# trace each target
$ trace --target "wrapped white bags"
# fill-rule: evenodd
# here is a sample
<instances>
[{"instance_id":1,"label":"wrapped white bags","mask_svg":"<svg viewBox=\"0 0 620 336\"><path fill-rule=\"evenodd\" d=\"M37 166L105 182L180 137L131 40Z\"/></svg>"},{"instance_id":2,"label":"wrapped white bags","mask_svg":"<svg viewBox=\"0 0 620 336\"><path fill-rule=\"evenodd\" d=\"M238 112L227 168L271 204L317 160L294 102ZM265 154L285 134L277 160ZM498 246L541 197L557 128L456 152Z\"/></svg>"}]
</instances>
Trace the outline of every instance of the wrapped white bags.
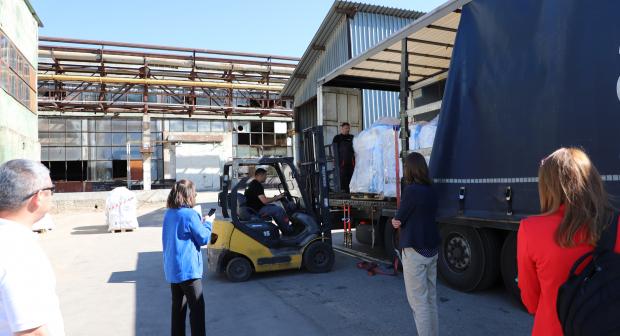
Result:
<instances>
[{"instance_id":1,"label":"wrapped white bags","mask_svg":"<svg viewBox=\"0 0 620 336\"><path fill-rule=\"evenodd\" d=\"M359 133L354 139L353 144L355 155L356 166L349 186L352 193L369 193L380 194L387 197L396 197L396 162L395 149L399 128L399 120L392 118L382 118L374 123L372 127ZM401 175L402 173L402 165L398 159Z\"/></svg>"},{"instance_id":2,"label":"wrapped white bags","mask_svg":"<svg viewBox=\"0 0 620 336\"><path fill-rule=\"evenodd\" d=\"M424 148L429 148L433 146L438 120L438 116L429 122L423 122L417 123L410 125L410 133L409 144L410 150L414 150Z\"/></svg>"},{"instance_id":3,"label":"wrapped white bags","mask_svg":"<svg viewBox=\"0 0 620 336\"><path fill-rule=\"evenodd\" d=\"M138 229L138 223L136 214L137 200L135 194L125 187L119 187L112 190L106 200L105 214L108 227L108 231L127 229Z\"/></svg>"}]
</instances>

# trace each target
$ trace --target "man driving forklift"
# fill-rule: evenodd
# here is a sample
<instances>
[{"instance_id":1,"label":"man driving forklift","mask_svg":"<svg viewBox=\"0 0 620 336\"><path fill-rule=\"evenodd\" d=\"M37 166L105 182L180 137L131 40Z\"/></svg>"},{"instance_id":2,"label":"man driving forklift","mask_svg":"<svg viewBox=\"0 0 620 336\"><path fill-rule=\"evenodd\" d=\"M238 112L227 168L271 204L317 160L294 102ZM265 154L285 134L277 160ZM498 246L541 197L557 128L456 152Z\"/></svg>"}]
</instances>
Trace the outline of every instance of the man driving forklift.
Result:
<instances>
[{"instance_id":1,"label":"man driving forklift","mask_svg":"<svg viewBox=\"0 0 620 336\"><path fill-rule=\"evenodd\" d=\"M216 220L213 225L213 231L218 238L211 241L208 250L209 270L225 273L228 279L235 282L248 280L253 273L281 270L304 268L313 273L329 272L334 265L334 253L331 243L331 231L329 209L326 201L327 193L327 184L326 175L317 174L326 169L324 160L308 168L307 175L302 176L295 166L292 157L268 157L264 158L238 158L224 165L222 179L222 191L217 198L224 218L231 220ZM275 172L274 182L278 182L278 190L285 192L280 198L286 214L281 217L290 219L296 232L288 236L281 236L278 229L268 220L263 219L248 206L248 197L242 195L251 181L249 176L241 176L252 167L267 167ZM266 172L263 168L252 176L260 188L257 197L264 194L263 183L266 179ZM315 194L307 185L319 187ZM266 205L261 201L258 205L262 208ZM312 179L315 183L305 183Z\"/></svg>"},{"instance_id":2,"label":"man driving forklift","mask_svg":"<svg viewBox=\"0 0 620 336\"><path fill-rule=\"evenodd\" d=\"M271 217L275 220L283 235L289 235L293 234L293 229L289 223L289 219L285 210L281 207L273 203L282 199L286 195L284 194L277 195L273 197L266 197L262 183L266 182L267 172L264 168L257 168L254 174L254 179L249 183L247 188L244 193L246 198L246 205L256 211L262 218Z\"/></svg>"}]
</instances>

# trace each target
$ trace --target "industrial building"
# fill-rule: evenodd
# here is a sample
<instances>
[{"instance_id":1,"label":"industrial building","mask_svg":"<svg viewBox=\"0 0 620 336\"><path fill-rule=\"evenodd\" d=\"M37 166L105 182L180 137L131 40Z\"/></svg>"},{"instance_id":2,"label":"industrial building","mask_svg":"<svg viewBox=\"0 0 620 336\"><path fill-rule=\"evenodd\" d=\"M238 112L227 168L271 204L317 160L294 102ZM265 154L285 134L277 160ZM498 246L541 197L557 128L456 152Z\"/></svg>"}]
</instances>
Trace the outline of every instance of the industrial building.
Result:
<instances>
[{"instance_id":1,"label":"industrial building","mask_svg":"<svg viewBox=\"0 0 620 336\"><path fill-rule=\"evenodd\" d=\"M37 140L37 97L36 93L37 85L36 80L38 28L42 24L29 2L25 0L0 0L0 144L0 163L16 158L27 158L39 161L40 153L40 147Z\"/></svg>"},{"instance_id":2,"label":"industrial building","mask_svg":"<svg viewBox=\"0 0 620 336\"><path fill-rule=\"evenodd\" d=\"M340 82L322 86L321 79L335 70L369 50L425 14L420 12L345 1L335 1L307 48L294 72L282 92L283 97L294 101L293 107L295 112L295 128L297 132L314 125L323 125L326 143L330 143L333 136L338 133L338 125L343 122L350 122L353 135L371 126L373 122L383 117L398 118L400 111L398 86L394 87L378 81L369 89L369 84L363 87L355 84L358 76L380 76L399 77L400 71L392 69L401 56L401 50L391 49L386 51L391 57L384 59L368 59L364 68L354 67L350 75L339 78ZM409 56L412 60L410 87L412 92L407 107L407 113L411 116L410 120L430 120L439 113L448 68L449 56L430 54L424 50L411 50ZM432 47L451 50L451 45L434 43ZM436 31L447 33L455 33L454 29L435 27ZM298 143L297 148L303 147Z\"/></svg>"},{"instance_id":3,"label":"industrial building","mask_svg":"<svg viewBox=\"0 0 620 336\"><path fill-rule=\"evenodd\" d=\"M358 133L367 125L384 116L397 117L399 112L398 93L379 90L339 89L324 88L317 85L318 80L349 60L361 54L419 17L424 14L420 12L345 1L335 1L309 44L291 78L282 92L283 96L294 100L294 105L297 131L316 124L319 118L324 126L326 139L331 139L338 131L338 124L345 121L350 122L353 133ZM318 116L319 105L330 105L323 116ZM321 95L316 94L320 88ZM318 102L318 96L323 100Z\"/></svg>"},{"instance_id":4,"label":"industrial building","mask_svg":"<svg viewBox=\"0 0 620 336\"><path fill-rule=\"evenodd\" d=\"M120 184L143 189L168 187L173 180L188 178L197 183L199 190L219 190L221 166L232 157L256 157L266 155L297 156L294 133L316 124L325 125L325 139L331 139L338 131L337 125L344 121L351 122L353 133L357 133L381 117L397 117L399 113L398 93L377 86L377 90L361 89L348 84L341 87L318 85L320 79L420 17L421 12L336 0L301 58L191 48L38 36L37 25L42 25L27 0L0 0L1 5L11 10L2 10L2 44L0 106L0 162L16 157L39 159L50 169L53 180L60 192L108 190ZM437 94L424 94L424 100L439 100L444 86L442 82L423 90L433 89ZM428 77L443 73L447 69L426 64L421 70ZM364 71L376 72L385 61L369 60L377 68ZM425 106L439 110L439 104ZM414 56L427 57L414 51Z\"/></svg>"},{"instance_id":5,"label":"industrial building","mask_svg":"<svg viewBox=\"0 0 620 336\"><path fill-rule=\"evenodd\" d=\"M39 138L41 143L41 161L50 168L52 179L60 191L83 191L108 190L116 186L128 184L135 188L166 187L174 180L188 178L196 183L199 190L219 190L220 170L224 162L234 157L253 157L265 155L292 156L292 143L289 131L293 122L291 103L280 98L280 92L296 66L298 59L291 57L113 42L40 37L38 71Z\"/></svg>"}]
</instances>

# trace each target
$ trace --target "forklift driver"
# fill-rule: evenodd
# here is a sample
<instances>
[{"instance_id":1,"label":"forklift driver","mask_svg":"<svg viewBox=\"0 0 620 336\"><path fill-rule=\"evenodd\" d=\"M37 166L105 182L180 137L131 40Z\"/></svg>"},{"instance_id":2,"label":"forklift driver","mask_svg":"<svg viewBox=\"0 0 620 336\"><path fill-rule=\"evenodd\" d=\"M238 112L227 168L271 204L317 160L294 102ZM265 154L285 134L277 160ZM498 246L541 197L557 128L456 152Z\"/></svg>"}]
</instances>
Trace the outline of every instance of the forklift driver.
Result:
<instances>
[{"instance_id":1,"label":"forklift driver","mask_svg":"<svg viewBox=\"0 0 620 336\"><path fill-rule=\"evenodd\" d=\"M270 217L274 218L277 224L284 235L289 235L293 233L293 229L289 224L289 220L285 210L281 207L272 203L278 201L284 197L284 193L273 197L265 197L264 190L262 183L266 181L267 174L266 170L262 168L258 168L255 172L253 180L249 183L247 188L245 191L246 205L254 210L262 217Z\"/></svg>"}]
</instances>

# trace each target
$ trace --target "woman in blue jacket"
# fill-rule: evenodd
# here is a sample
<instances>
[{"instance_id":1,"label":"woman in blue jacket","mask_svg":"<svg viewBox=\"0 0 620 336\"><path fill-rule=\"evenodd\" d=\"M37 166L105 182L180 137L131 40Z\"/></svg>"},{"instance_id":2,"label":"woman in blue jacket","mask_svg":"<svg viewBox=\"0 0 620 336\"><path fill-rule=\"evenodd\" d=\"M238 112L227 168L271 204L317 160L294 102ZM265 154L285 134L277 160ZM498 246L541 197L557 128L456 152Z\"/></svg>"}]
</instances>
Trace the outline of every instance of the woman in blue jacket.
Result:
<instances>
[{"instance_id":1,"label":"woman in blue jacket","mask_svg":"<svg viewBox=\"0 0 620 336\"><path fill-rule=\"evenodd\" d=\"M171 284L172 299L171 320L171 335L185 335L185 324L187 305L189 305L191 336L205 335L205 308L202 287L203 262L201 250L201 246L208 244L211 235L212 227L212 221L203 221L200 214L194 210L196 193L193 181L183 179L176 182L169 193L167 201L167 210L164 217L162 235L164 271L166 280Z\"/></svg>"},{"instance_id":2,"label":"woman in blue jacket","mask_svg":"<svg viewBox=\"0 0 620 336\"><path fill-rule=\"evenodd\" d=\"M417 331L419 336L438 335L438 316L436 296L437 255L440 242L439 230L436 223L437 197L433 189L426 161L421 154L415 152L408 155L404 164L404 186L399 209L392 222L393 227L400 230L400 244L404 277L408 302L412 308Z\"/></svg>"}]
</instances>

